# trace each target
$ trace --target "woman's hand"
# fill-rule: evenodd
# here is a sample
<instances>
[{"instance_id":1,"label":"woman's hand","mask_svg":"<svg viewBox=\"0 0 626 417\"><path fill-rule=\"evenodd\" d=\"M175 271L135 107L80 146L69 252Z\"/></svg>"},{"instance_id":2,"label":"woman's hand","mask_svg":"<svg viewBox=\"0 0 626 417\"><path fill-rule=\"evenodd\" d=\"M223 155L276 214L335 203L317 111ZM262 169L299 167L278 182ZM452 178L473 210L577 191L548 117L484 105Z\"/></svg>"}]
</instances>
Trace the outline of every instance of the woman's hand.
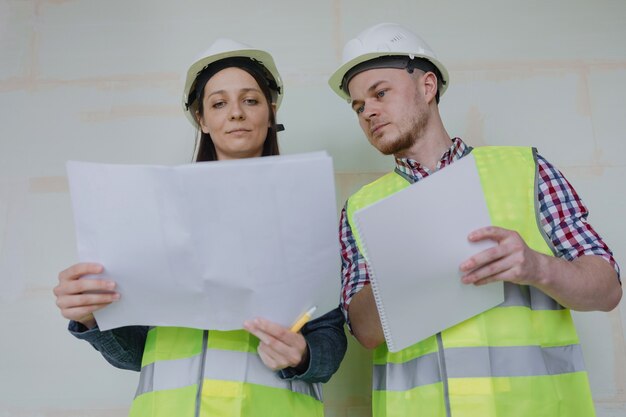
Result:
<instances>
[{"instance_id":1,"label":"woman's hand","mask_svg":"<svg viewBox=\"0 0 626 417\"><path fill-rule=\"evenodd\" d=\"M294 333L290 329L273 322L260 318L255 319L244 322L244 328L249 332L260 339L258 350L259 355L264 364L269 368L275 371L290 367L300 370L307 370L309 357L308 348L306 341L301 333Z\"/></svg>"},{"instance_id":2,"label":"woman's hand","mask_svg":"<svg viewBox=\"0 0 626 417\"><path fill-rule=\"evenodd\" d=\"M95 327L97 323L92 313L119 299L119 293L115 292L115 282L109 280L89 279L81 279L84 275L101 273L104 269L102 265L91 263L78 263L60 272L58 278L59 284L52 290L56 297L56 303L60 310L63 317L80 323L89 328Z\"/></svg>"}]
</instances>

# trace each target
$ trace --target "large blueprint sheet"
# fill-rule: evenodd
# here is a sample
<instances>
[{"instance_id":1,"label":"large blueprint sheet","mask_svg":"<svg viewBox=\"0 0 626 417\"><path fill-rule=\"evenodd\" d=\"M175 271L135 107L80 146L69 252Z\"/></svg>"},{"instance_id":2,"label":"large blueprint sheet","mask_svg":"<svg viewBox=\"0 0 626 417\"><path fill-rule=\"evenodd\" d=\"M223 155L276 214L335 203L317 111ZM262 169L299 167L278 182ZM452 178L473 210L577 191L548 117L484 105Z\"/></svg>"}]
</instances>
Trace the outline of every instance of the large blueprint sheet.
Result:
<instances>
[{"instance_id":1,"label":"large blueprint sheet","mask_svg":"<svg viewBox=\"0 0 626 417\"><path fill-rule=\"evenodd\" d=\"M95 313L101 330L128 325L154 325L226 330L242 328L242 321L259 316L287 325L312 306L317 305L316 317L337 306L339 301L340 263L337 233L337 215L332 160L324 152L192 164L173 167L101 164L69 161L67 167L75 221L79 260L104 264L105 272L98 277L116 280L122 299Z\"/></svg>"}]
</instances>

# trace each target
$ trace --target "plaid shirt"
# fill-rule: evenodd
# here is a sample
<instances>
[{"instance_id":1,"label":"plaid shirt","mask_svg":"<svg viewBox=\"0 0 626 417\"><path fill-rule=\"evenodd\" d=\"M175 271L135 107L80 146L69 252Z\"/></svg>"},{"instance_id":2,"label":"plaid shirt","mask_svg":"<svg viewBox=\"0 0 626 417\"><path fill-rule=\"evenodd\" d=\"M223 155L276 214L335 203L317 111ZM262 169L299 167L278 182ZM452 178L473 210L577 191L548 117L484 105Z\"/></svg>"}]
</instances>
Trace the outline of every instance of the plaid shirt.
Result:
<instances>
[{"instance_id":1,"label":"plaid shirt","mask_svg":"<svg viewBox=\"0 0 626 417\"><path fill-rule=\"evenodd\" d=\"M572 260L583 255L597 255L607 260L620 276L619 267L611 251L587 221L588 211L576 192L562 174L542 157L538 155L538 196L541 225L557 251L557 256L568 260ZM358 248L346 215L346 206L343 207L340 222L340 236L342 263L342 284L341 307L349 327L347 310L353 296L370 282L367 269L367 263ZM458 138L454 138L452 146L445 152L436 166L435 171L445 167L469 153L473 149ZM428 169L415 161L408 159L396 159L396 168L416 182L431 174Z\"/></svg>"}]
</instances>

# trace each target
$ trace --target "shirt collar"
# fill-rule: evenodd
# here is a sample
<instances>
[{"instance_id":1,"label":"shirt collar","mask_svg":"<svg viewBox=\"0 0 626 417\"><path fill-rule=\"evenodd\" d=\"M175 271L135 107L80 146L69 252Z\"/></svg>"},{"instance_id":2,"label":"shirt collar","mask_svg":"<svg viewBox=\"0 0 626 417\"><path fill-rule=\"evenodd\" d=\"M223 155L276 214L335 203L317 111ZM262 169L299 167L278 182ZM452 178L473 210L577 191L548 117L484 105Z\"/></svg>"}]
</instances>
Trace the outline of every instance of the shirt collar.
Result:
<instances>
[{"instance_id":1,"label":"shirt collar","mask_svg":"<svg viewBox=\"0 0 626 417\"><path fill-rule=\"evenodd\" d=\"M452 139L452 144L441 157L435 168L436 171L444 167L461 158L471 151L472 148L466 144L459 138L456 137ZM423 178L431 173L429 169L416 161L408 158L396 158L396 167L401 173L417 180Z\"/></svg>"}]
</instances>

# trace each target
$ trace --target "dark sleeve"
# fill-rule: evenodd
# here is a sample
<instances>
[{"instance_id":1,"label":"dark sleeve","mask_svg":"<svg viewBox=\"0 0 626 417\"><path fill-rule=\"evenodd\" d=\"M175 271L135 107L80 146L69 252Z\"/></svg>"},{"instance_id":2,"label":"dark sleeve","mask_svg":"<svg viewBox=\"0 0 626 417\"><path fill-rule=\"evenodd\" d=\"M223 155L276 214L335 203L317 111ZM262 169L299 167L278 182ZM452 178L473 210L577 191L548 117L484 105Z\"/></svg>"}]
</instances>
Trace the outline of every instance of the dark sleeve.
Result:
<instances>
[{"instance_id":1,"label":"dark sleeve","mask_svg":"<svg viewBox=\"0 0 626 417\"><path fill-rule=\"evenodd\" d=\"M70 333L79 339L89 342L109 363L118 368L139 371L141 370L141 365L144 348L149 327L145 326L131 326L118 328L105 331L100 331L97 326L91 330L79 323L70 320L68 327Z\"/></svg>"},{"instance_id":2,"label":"dark sleeve","mask_svg":"<svg viewBox=\"0 0 626 417\"><path fill-rule=\"evenodd\" d=\"M309 362L308 367L304 372L300 372L294 368L286 368L278 372L282 379L293 379L302 380L313 383L316 382L327 382L339 367L347 348L347 342L344 330L345 319L339 307L306 324L302 329L302 333L308 345L309 351Z\"/></svg>"}]
</instances>

